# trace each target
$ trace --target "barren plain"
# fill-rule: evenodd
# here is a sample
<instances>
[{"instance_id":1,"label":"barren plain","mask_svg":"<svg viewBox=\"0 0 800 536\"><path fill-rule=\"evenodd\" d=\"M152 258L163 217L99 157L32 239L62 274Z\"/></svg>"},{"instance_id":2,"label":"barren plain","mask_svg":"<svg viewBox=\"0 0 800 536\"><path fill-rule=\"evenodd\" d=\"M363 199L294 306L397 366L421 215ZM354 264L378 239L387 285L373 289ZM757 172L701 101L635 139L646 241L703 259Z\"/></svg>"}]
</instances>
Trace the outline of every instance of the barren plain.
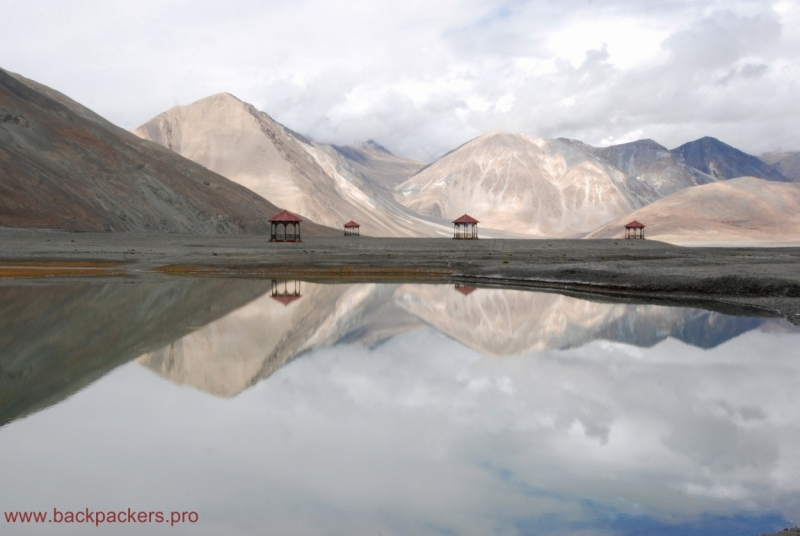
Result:
<instances>
[{"instance_id":1,"label":"barren plain","mask_svg":"<svg viewBox=\"0 0 800 536\"><path fill-rule=\"evenodd\" d=\"M187 275L266 278L323 281L452 282L478 287L528 288L594 296L601 299L694 306L735 314L781 316L796 324L800 323L800 248L692 248L676 246L652 240L525 240L499 239L468 241L426 238L308 237L301 243L270 243L264 235L200 235L117 233L72 233L52 231L0 229L0 276L19 278L85 277L105 277L160 278Z\"/></svg>"}]
</instances>

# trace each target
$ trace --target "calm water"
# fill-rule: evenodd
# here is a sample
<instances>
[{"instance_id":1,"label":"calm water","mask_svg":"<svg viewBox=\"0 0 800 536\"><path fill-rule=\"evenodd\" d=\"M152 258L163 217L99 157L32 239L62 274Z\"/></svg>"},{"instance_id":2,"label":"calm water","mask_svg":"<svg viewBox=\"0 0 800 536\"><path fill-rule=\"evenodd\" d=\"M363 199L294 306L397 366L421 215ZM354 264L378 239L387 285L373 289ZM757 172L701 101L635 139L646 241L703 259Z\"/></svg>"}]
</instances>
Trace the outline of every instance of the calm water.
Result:
<instances>
[{"instance_id":1,"label":"calm water","mask_svg":"<svg viewBox=\"0 0 800 536\"><path fill-rule=\"evenodd\" d=\"M9 523L0 518L1 534L375 535L658 534L756 534L794 525L800 516L800 330L780 320L733 317L697 309L595 302L554 294L432 285L317 285L312 283L181 279L162 283L0 287L0 509L7 511L122 511L193 511L198 522L168 525Z\"/></svg>"}]
</instances>

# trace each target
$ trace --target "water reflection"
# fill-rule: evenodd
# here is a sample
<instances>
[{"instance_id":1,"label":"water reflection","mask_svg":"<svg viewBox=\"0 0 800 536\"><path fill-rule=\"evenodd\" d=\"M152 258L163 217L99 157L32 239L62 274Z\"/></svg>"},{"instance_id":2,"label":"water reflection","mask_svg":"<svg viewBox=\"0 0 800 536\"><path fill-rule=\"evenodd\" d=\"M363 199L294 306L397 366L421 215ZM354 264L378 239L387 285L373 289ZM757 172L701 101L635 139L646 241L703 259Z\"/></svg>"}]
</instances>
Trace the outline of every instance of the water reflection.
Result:
<instances>
[{"instance_id":1,"label":"water reflection","mask_svg":"<svg viewBox=\"0 0 800 536\"><path fill-rule=\"evenodd\" d=\"M302 296L301 291L301 282L296 280L272 280L271 285L271 297L277 301L286 305L288 305Z\"/></svg>"},{"instance_id":2,"label":"water reflection","mask_svg":"<svg viewBox=\"0 0 800 536\"><path fill-rule=\"evenodd\" d=\"M62 284L48 285L0 286L0 425L55 403L101 377L114 368L149 351L155 350L237 309L269 290L268 283L256 281L176 279L157 283Z\"/></svg>"},{"instance_id":3,"label":"water reflection","mask_svg":"<svg viewBox=\"0 0 800 536\"><path fill-rule=\"evenodd\" d=\"M764 322L759 319L734 317L697 309L595 302L556 294L499 289L485 289L460 295L443 286L429 285L402 285L395 294L397 304L412 315L485 355L504 356L558 348L562 349L576 347L598 339L622 342L639 346L650 346L668 337L674 337L704 348L715 346L741 333L757 327Z\"/></svg>"},{"instance_id":4,"label":"water reflection","mask_svg":"<svg viewBox=\"0 0 800 536\"><path fill-rule=\"evenodd\" d=\"M231 397L260 381L294 358L311 350L348 342L373 346L401 333L428 325L486 356L508 356L546 350L578 347L595 340L607 340L642 346L651 346L668 337L674 337L699 347L712 347L763 324L763 319L734 317L698 309L594 302L555 294L499 289L480 289L440 285L380 285L376 284L326 285L303 282L305 297L300 301L300 282L273 281L271 293L159 350L141 357L139 362L178 384L186 384L218 396Z\"/></svg>"},{"instance_id":5,"label":"water reflection","mask_svg":"<svg viewBox=\"0 0 800 536\"><path fill-rule=\"evenodd\" d=\"M2 338L4 382L17 381L27 361L38 378L56 364L23 356L45 355L33 334L57 325L44 341L64 345L69 361L53 373L74 370L83 386L138 352L145 355L49 410L0 428L0 475L15 486L0 486L0 502L13 509L87 507L189 508L201 512L200 526L146 529L151 534L754 534L789 526L800 506L800 365L797 328L775 320L738 318L696 309L593 302L554 294L430 285L321 285L313 283L185 280L172 286L62 290L39 294L40 306L18 304L2 312L4 330L32 323L23 339ZM40 534L81 534L81 527L38 528ZM80 319L79 311L106 301L110 305ZM69 342L69 334L88 343Z\"/></svg>"}]
</instances>

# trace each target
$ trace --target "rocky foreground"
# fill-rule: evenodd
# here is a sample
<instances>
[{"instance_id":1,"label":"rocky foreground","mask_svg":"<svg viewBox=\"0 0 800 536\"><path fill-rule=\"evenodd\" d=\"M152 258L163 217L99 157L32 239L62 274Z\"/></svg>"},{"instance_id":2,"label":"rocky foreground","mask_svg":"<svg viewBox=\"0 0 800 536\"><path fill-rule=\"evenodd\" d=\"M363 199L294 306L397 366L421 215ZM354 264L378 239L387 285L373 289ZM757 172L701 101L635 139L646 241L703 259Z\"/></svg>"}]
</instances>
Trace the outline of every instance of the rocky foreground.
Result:
<instances>
[{"instance_id":1,"label":"rocky foreground","mask_svg":"<svg viewBox=\"0 0 800 536\"><path fill-rule=\"evenodd\" d=\"M337 281L403 281L460 282L474 286L503 286L557 290L561 292L601 294L610 298L640 302L691 305L733 313L783 316L795 324L800 323L800 248L686 248L650 240L498 240L456 241L449 239L349 238L307 237L303 243L269 243L264 235L151 235L132 233L72 233L45 231L1 230L0 275L19 277L48 277L56 275L96 275L147 277L190 275L253 277Z\"/></svg>"}]
</instances>

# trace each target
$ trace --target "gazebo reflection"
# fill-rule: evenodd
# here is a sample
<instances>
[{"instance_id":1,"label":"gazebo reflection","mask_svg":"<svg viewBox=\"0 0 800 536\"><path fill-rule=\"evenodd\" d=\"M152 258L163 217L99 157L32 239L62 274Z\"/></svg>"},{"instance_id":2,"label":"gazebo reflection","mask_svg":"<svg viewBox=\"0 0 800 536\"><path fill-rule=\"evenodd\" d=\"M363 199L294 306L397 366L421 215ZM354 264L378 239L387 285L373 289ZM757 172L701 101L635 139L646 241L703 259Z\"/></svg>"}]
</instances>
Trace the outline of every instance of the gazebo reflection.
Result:
<instances>
[{"instance_id":1,"label":"gazebo reflection","mask_svg":"<svg viewBox=\"0 0 800 536\"><path fill-rule=\"evenodd\" d=\"M301 290L301 282L297 280L271 280L271 297L287 306L294 301L302 297Z\"/></svg>"},{"instance_id":2,"label":"gazebo reflection","mask_svg":"<svg viewBox=\"0 0 800 536\"><path fill-rule=\"evenodd\" d=\"M467 296L476 290L476 288L459 283L455 283L454 289L465 296Z\"/></svg>"}]
</instances>

